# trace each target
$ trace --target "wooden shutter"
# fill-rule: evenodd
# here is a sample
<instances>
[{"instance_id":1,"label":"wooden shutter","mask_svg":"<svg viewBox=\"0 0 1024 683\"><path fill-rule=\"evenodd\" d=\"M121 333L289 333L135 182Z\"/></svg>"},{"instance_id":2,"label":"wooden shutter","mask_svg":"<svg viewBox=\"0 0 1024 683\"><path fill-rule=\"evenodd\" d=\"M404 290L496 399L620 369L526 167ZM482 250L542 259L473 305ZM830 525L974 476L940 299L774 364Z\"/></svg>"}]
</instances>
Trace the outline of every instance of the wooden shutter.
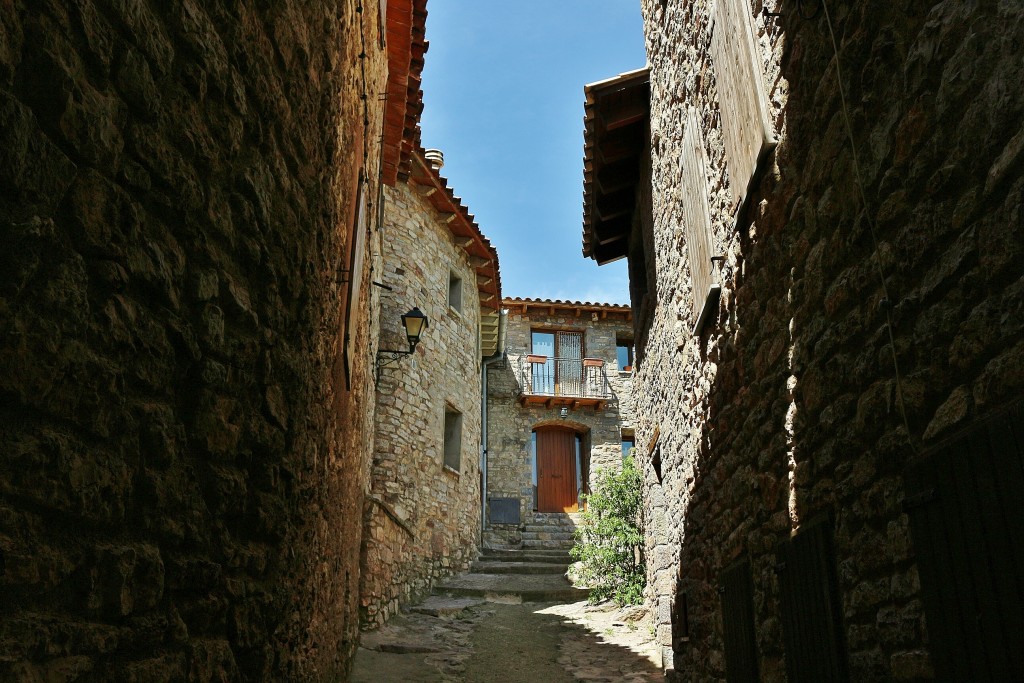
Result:
<instances>
[{"instance_id":1,"label":"wooden shutter","mask_svg":"<svg viewBox=\"0 0 1024 683\"><path fill-rule=\"evenodd\" d=\"M974 427L936 450L921 464L907 471L905 501L920 575L922 595L937 681L1024 681L1024 454L1024 411L1019 403L1009 412Z\"/></svg>"},{"instance_id":2,"label":"wooden shutter","mask_svg":"<svg viewBox=\"0 0 1024 683\"><path fill-rule=\"evenodd\" d=\"M345 315L344 348L346 379L346 387L350 388L354 370L354 362L356 355L355 343L357 335L357 328L365 246L365 237L367 230L366 199L365 182L360 175L357 194L357 211L352 235L350 236L349 271L347 275L348 292Z\"/></svg>"},{"instance_id":3,"label":"wooden shutter","mask_svg":"<svg viewBox=\"0 0 1024 683\"><path fill-rule=\"evenodd\" d=\"M842 625L835 557L833 546L831 516L825 516L809 523L793 538L781 546L778 555L778 565L787 676L789 683L827 683L848 681L844 635Z\"/></svg>"},{"instance_id":4,"label":"wooden shutter","mask_svg":"<svg viewBox=\"0 0 1024 683\"><path fill-rule=\"evenodd\" d=\"M755 40L750 6L747 0L716 0L710 48L718 86L723 135L734 203L741 203L746 196L760 156L776 142L770 116L759 50Z\"/></svg>"},{"instance_id":5,"label":"wooden shutter","mask_svg":"<svg viewBox=\"0 0 1024 683\"><path fill-rule=\"evenodd\" d=\"M560 358L556 373L558 385L556 394L562 396L583 396L583 390L582 382L583 378L582 360L583 356L583 335L579 332L558 332L557 337L558 341L557 354Z\"/></svg>"},{"instance_id":6,"label":"wooden shutter","mask_svg":"<svg viewBox=\"0 0 1024 683\"><path fill-rule=\"evenodd\" d=\"M720 586L727 681L731 683L751 683L759 680L757 652L754 621L753 588L750 564L745 559L734 564L722 572Z\"/></svg>"},{"instance_id":7,"label":"wooden shutter","mask_svg":"<svg viewBox=\"0 0 1024 683\"><path fill-rule=\"evenodd\" d=\"M720 285L715 281L711 258L714 254L712 249L710 212L706 171L707 166L703 135L694 111L688 111L681 158L682 195L681 199L683 212L684 230L692 284L692 302L695 319L694 334L699 333L713 306L717 306Z\"/></svg>"}]
</instances>

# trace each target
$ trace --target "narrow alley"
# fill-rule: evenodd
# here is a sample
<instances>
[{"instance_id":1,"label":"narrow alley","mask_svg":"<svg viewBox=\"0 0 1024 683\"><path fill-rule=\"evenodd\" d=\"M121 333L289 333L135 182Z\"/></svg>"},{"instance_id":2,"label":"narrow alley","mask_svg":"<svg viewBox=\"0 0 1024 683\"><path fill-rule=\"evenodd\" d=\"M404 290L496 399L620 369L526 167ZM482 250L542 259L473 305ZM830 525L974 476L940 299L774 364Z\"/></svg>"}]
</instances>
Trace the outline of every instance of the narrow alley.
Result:
<instances>
[{"instance_id":1,"label":"narrow alley","mask_svg":"<svg viewBox=\"0 0 1024 683\"><path fill-rule=\"evenodd\" d=\"M607 0L0 0L0 683L44 683L999 683L1024 680L1024 1Z\"/></svg>"}]
</instances>

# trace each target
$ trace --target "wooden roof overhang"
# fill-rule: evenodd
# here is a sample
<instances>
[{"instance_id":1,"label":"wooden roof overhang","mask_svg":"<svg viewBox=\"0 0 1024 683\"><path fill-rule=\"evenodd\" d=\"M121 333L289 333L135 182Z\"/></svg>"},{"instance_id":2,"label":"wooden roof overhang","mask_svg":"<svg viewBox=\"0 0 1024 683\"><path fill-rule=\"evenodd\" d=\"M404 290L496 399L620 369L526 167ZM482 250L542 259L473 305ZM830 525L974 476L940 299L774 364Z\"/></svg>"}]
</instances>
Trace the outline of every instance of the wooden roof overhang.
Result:
<instances>
[{"instance_id":1,"label":"wooden roof overhang","mask_svg":"<svg viewBox=\"0 0 1024 683\"><path fill-rule=\"evenodd\" d=\"M632 310L628 305L540 299L524 298L507 298L502 301L502 306L511 311L519 310L524 314L528 314L532 311L545 316L568 315L576 317L581 317L586 313L596 314L600 319L620 319L628 322L632 320Z\"/></svg>"},{"instance_id":2,"label":"wooden roof overhang","mask_svg":"<svg viewBox=\"0 0 1024 683\"><path fill-rule=\"evenodd\" d=\"M446 179L425 159L423 147L417 147L412 154L408 182L419 195L432 205L447 226L458 246L464 250L475 273L481 308L481 342L485 356L493 354L498 346L498 323L502 302L499 264L497 250L482 233L473 216L448 185Z\"/></svg>"},{"instance_id":3,"label":"wooden roof overhang","mask_svg":"<svg viewBox=\"0 0 1024 683\"><path fill-rule=\"evenodd\" d=\"M398 179L408 175L412 153L419 144L420 133L418 124L423 108L421 80L425 54L429 46L425 38L426 0L388 0L386 11L386 43L388 66L388 78L386 86L382 146L382 181L389 186L394 186Z\"/></svg>"},{"instance_id":4,"label":"wooden roof overhang","mask_svg":"<svg viewBox=\"0 0 1024 683\"><path fill-rule=\"evenodd\" d=\"M641 175L641 156L644 152L649 134L650 86L649 68L645 67L607 80L586 85L584 173L583 255L604 264L626 256L636 201L636 191Z\"/></svg>"}]
</instances>

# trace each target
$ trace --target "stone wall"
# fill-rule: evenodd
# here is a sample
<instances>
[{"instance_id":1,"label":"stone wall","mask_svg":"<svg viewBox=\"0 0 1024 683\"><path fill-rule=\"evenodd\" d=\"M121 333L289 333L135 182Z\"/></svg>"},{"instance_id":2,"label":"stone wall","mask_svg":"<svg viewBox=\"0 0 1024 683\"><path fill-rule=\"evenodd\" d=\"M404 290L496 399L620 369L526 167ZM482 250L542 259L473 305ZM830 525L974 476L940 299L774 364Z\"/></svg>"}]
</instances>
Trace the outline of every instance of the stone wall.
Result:
<instances>
[{"instance_id":1,"label":"stone wall","mask_svg":"<svg viewBox=\"0 0 1024 683\"><path fill-rule=\"evenodd\" d=\"M628 308L619 307L613 316L605 318L598 312L561 309L552 314L546 309L531 307L525 312L512 301L504 302L509 310L506 326L506 362L493 365L488 370L488 499L511 498L520 500L520 522L526 524L533 516L534 470L531 436L536 427L546 425L567 425L584 435L584 458L589 460L589 486L595 482L597 469L622 466L621 429L632 429L631 373L619 371L615 349L617 338L632 338L632 324L627 318ZM603 359L613 398L599 410L583 406L570 410L566 420L559 417L559 406L520 405L520 381L517 376L520 360L531 352L531 332L534 328L583 331L584 357ZM511 543L515 541L514 530L510 528L503 538Z\"/></svg>"},{"instance_id":2,"label":"stone wall","mask_svg":"<svg viewBox=\"0 0 1024 683\"><path fill-rule=\"evenodd\" d=\"M402 183L386 191L382 283L391 289L384 293L380 310L381 348L407 349L400 316L416 305L430 320L415 354L381 370L377 390L377 420L373 454L371 493L362 561L362 617L364 626L380 626L403 605L427 595L439 579L466 569L476 555L480 526L480 468L481 378L479 344L480 307L475 272L465 251L457 246L442 216L411 186ZM443 454L446 405L461 413L461 462L457 468L446 467ZM448 303L450 273L462 278L462 313L455 311Z\"/></svg>"},{"instance_id":3,"label":"stone wall","mask_svg":"<svg viewBox=\"0 0 1024 683\"><path fill-rule=\"evenodd\" d=\"M642 4L651 74L652 242L656 256L656 300L634 384L638 444L645 469L649 522L649 599L657 611L658 634L680 681L722 680L726 676L719 585L723 568L744 557L752 566L754 625L761 680L786 680L776 549L818 515L832 512L842 627L851 681L933 679L918 569L904 504L904 469L951 430L991 413L1024 391L1022 241L1024 102L1016 93L1023 74L1024 9L1014 3L919 2L888 4L825 3L830 13L803 20L796 3L750 2L778 147L765 159L744 211L737 217L721 130L719 75L709 55L710 1L645 0ZM725 255L719 316L702 335L693 337L692 297L679 191L681 146L687 106L695 108L706 143L713 251ZM658 477L650 457L656 434L663 472ZM839 84L843 86L854 143L849 144ZM782 17L763 16L762 5Z\"/></svg>"},{"instance_id":4,"label":"stone wall","mask_svg":"<svg viewBox=\"0 0 1024 683\"><path fill-rule=\"evenodd\" d=\"M337 335L356 179L365 149L371 215L375 214L384 64L374 1L357 14L355 0L322 3L106 0L7 0L0 7L0 462L0 680L338 680L357 646L358 559L372 398L370 288L366 272L355 327L356 369L347 391Z\"/></svg>"}]
</instances>

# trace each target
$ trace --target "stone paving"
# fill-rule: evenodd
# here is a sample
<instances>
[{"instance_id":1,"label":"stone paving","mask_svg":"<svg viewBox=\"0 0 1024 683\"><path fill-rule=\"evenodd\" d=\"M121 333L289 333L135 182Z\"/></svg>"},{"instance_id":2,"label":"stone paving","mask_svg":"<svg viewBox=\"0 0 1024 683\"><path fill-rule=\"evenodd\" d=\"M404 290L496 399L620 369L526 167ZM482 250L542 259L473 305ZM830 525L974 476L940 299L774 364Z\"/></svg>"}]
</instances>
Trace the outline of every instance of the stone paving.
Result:
<instances>
[{"instance_id":1,"label":"stone paving","mask_svg":"<svg viewBox=\"0 0 1024 683\"><path fill-rule=\"evenodd\" d=\"M586 602L501 604L468 598L431 598L394 618L380 630L363 634L352 679L354 683L398 681L405 683L487 683L491 681L545 683L640 683L664 681L650 616L639 608L618 609L609 605L590 606Z\"/></svg>"}]
</instances>

